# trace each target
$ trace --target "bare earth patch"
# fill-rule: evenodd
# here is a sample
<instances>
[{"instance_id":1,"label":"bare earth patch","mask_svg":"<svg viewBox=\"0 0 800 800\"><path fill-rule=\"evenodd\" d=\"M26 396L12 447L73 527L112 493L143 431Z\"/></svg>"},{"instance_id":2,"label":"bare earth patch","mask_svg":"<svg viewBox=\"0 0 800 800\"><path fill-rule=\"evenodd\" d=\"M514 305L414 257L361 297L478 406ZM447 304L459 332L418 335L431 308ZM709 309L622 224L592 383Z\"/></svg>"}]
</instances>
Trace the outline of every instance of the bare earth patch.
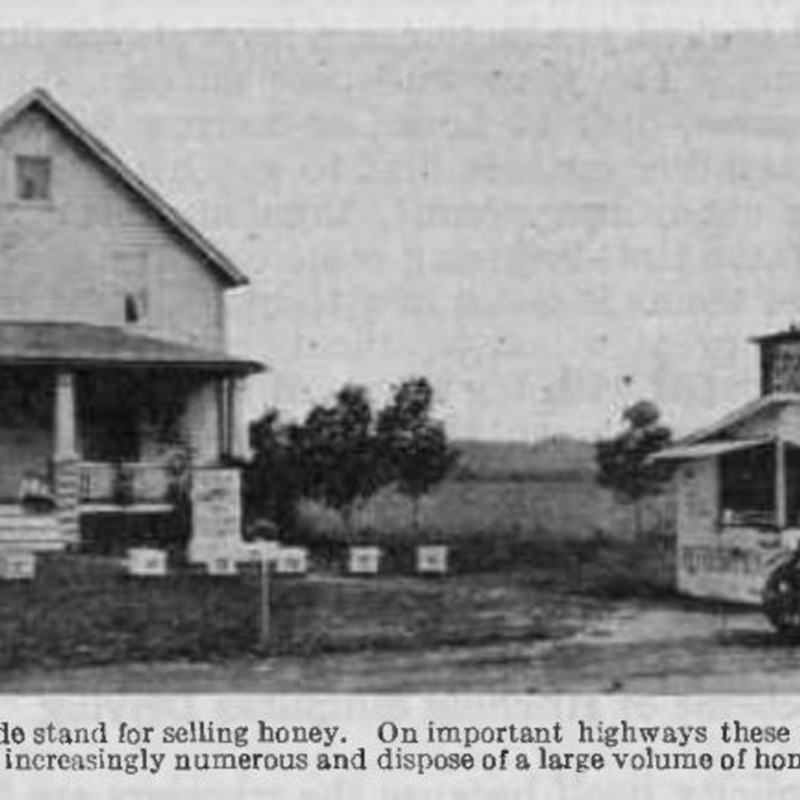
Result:
<instances>
[{"instance_id":1,"label":"bare earth patch","mask_svg":"<svg viewBox=\"0 0 800 800\"><path fill-rule=\"evenodd\" d=\"M779 645L758 611L693 609L677 605L635 601L605 601L591 610L556 595L549 600L562 602L562 620L571 619L572 628L557 638L532 640L524 638L488 644L318 654L312 657L286 656L244 659L214 664L165 663L120 665L53 672L39 671L6 675L1 687L4 692L71 692L94 691L119 692L482 692L523 693L622 692L676 694L691 692L742 692L798 691L800 678L796 669L797 650Z\"/></svg>"}]
</instances>

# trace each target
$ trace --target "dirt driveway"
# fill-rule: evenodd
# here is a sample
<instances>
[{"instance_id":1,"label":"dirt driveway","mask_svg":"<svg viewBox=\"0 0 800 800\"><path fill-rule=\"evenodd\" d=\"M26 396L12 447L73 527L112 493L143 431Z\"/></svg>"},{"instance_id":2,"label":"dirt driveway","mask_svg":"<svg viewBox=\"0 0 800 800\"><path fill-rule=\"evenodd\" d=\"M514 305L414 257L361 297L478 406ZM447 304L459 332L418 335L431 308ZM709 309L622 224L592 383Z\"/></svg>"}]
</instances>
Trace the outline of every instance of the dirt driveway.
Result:
<instances>
[{"instance_id":1,"label":"dirt driveway","mask_svg":"<svg viewBox=\"0 0 800 800\"><path fill-rule=\"evenodd\" d=\"M139 664L5 675L0 681L1 692L26 693L53 692L372 692L511 692L515 693L626 692L635 693L800 692L800 648L778 643L759 611L686 607L677 604L634 601L604 601L578 630L562 638L546 641L519 641L482 646L368 652L241 661L222 664Z\"/></svg>"}]
</instances>

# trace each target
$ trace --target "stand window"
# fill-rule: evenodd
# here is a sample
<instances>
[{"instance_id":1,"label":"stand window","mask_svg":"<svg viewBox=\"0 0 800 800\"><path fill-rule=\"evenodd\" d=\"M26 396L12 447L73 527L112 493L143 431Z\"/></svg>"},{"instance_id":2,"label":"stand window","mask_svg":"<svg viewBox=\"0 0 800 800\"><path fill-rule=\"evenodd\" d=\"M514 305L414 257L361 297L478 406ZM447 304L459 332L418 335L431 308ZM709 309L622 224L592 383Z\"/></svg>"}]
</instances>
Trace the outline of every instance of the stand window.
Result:
<instances>
[{"instance_id":1,"label":"stand window","mask_svg":"<svg viewBox=\"0 0 800 800\"><path fill-rule=\"evenodd\" d=\"M774 444L770 443L765 445L724 454L720 459L720 500L723 524L751 526L772 526L776 523L775 491L776 472L775 465L776 457Z\"/></svg>"}]
</instances>

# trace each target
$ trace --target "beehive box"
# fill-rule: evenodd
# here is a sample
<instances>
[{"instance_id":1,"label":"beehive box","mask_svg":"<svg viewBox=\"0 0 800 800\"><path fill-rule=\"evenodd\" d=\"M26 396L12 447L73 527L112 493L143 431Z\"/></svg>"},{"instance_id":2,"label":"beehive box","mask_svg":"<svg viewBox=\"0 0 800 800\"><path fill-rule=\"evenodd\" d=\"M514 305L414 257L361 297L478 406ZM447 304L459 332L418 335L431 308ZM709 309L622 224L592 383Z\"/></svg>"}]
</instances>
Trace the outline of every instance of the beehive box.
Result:
<instances>
[{"instance_id":1,"label":"beehive box","mask_svg":"<svg viewBox=\"0 0 800 800\"><path fill-rule=\"evenodd\" d=\"M167 574L167 552L154 548L133 548L128 550L126 563L128 574L135 576L146 576L150 577L163 576Z\"/></svg>"},{"instance_id":2,"label":"beehive box","mask_svg":"<svg viewBox=\"0 0 800 800\"><path fill-rule=\"evenodd\" d=\"M381 548L376 546L354 546L349 548L348 569L349 573L354 574L377 574L379 571L381 555Z\"/></svg>"},{"instance_id":3,"label":"beehive box","mask_svg":"<svg viewBox=\"0 0 800 800\"><path fill-rule=\"evenodd\" d=\"M237 560L234 554L226 555L221 554L214 557L210 558L205 562L207 573L213 576L233 576L238 574Z\"/></svg>"},{"instance_id":4,"label":"beehive box","mask_svg":"<svg viewBox=\"0 0 800 800\"><path fill-rule=\"evenodd\" d=\"M278 557L280 546L277 541L272 541L262 540L260 541L243 543L239 550L238 556L238 560L243 563L259 563L263 561L270 563L275 563Z\"/></svg>"},{"instance_id":5,"label":"beehive box","mask_svg":"<svg viewBox=\"0 0 800 800\"><path fill-rule=\"evenodd\" d=\"M446 574L448 571L448 550L447 546L441 545L425 545L417 547L416 556L417 571L421 574Z\"/></svg>"},{"instance_id":6,"label":"beehive box","mask_svg":"<svg viewBox=\"0 0 800 800\"><path fill-rule=\"evenodd\" d=\"M275 571L279 574L305 574L308 569L308 552L306 548L300 547L281 547L278 551L275 563Z\"/></svg>"},{"instance_id":7,"label":"beehive box","mask_svg":"<svg viewBox=\"0 0 800 800\"><path fill-rule=\"evenodd\" d=\"M0 579L5 580L31 580L35 577L36 569L36 559L34 553L19 551L7 551L0 553Z\"/></svg>"}]
</instances>

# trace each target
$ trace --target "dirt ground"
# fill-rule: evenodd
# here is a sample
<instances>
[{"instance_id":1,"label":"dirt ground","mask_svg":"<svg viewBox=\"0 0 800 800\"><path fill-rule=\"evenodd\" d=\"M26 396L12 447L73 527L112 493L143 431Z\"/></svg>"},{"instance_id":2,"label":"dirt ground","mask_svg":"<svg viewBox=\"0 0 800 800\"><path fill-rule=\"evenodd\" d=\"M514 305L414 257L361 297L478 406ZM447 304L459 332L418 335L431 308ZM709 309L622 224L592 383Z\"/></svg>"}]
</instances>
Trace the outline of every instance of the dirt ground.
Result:
<instances>
[{"instance_id":1,"label":"dirt ground","mask_svg":"<svg viewBox=\"0 0 800 800\"><path fill-rule=\"evenodd\" d=\"M120 665L62 670L7 673L0 678L0 691L18 693L63 692L213 692L394 692L621 693L666 694L735 692L758 693L800 692L800 648L778 642L760 611L708 606L690 606L672 601L598 601L588 614L584 608L571 633L551 640L522 640L477 646L438 647L420 650L388 650L301 657L290 656L210 664L166 663Z\"/></svg>"}]
</instances>

